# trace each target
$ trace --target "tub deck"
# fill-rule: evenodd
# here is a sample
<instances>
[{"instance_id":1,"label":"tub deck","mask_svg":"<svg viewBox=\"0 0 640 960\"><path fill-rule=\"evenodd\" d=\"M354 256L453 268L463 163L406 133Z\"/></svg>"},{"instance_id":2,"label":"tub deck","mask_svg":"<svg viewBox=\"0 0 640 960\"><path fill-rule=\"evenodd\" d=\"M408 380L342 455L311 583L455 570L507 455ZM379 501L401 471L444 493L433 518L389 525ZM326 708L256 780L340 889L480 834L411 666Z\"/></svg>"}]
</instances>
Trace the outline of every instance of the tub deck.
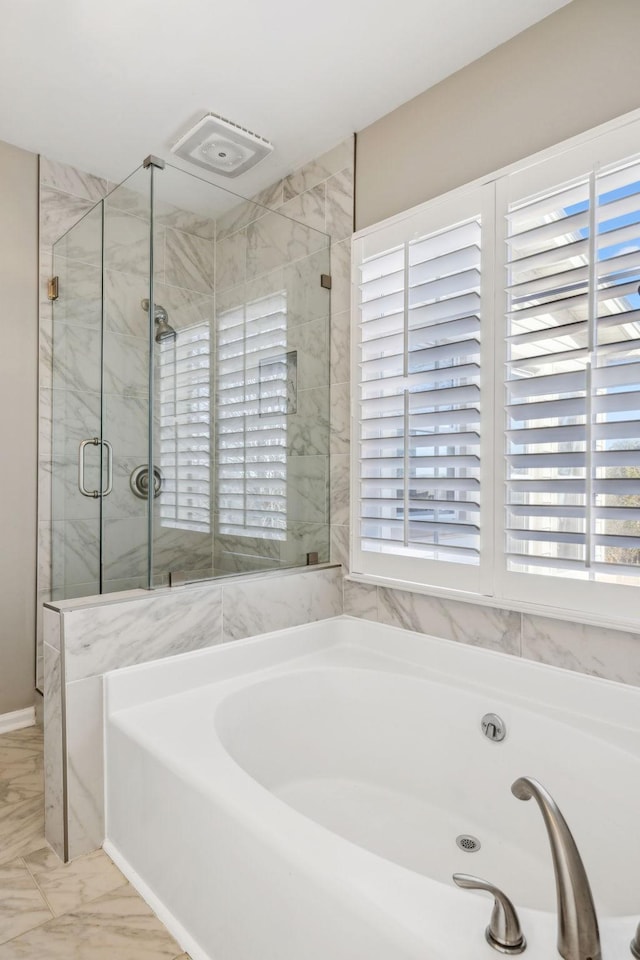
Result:
<instances>
[{"instance_id":1,"label":"tub deck","mask_svg":"<svg viewBox=\"0 0 640 960\"><path fill-rule=\"evenodd\" d=\"M106 677L107 850L195 960L483 960L497 956L483 939L492 904L487 896L457 889L450 879L452 872L474 873L502 886L518 908L531 960L545 960L556 955L555 889L550 854L539 810L512 798L509 785L518 775L536 776L556 798L575 836L590 878L599 915L605 957L625 956L640 915L636 869L640 854L634 811L640 776L640 690L381 625L343 617L116 672ZM504 717L509 734L501 745L485 740L479 729L479 718L490 709ZM483 848L470 856L455 846L455 836L463 832L479 836Z\"/></svg>"}]
</instances>

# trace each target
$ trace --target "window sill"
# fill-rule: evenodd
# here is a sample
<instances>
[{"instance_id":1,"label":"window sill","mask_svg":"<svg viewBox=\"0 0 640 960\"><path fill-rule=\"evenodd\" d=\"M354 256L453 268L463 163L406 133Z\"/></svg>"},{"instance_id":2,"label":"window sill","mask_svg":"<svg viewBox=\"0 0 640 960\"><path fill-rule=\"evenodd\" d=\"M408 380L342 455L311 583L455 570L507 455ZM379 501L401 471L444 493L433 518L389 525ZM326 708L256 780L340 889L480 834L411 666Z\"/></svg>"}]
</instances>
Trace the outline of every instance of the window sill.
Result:
<instances>
[{"instance_id":1,"label":"window sill","mask_svg":"<svg viewBox=\"0 0 640 960\"><path fill-rule=\"evenodd\" d=\"M501 600L497 598L437 587L412 582L355 573L345 575L345 580L356 583L429 596L503 610L512 611L548 618L574 622L587 625L633 633L640 633L640 619L615 619L605 616L601 617L584 613L580 611L517 601Z\"/></svg>"}]
</instances>

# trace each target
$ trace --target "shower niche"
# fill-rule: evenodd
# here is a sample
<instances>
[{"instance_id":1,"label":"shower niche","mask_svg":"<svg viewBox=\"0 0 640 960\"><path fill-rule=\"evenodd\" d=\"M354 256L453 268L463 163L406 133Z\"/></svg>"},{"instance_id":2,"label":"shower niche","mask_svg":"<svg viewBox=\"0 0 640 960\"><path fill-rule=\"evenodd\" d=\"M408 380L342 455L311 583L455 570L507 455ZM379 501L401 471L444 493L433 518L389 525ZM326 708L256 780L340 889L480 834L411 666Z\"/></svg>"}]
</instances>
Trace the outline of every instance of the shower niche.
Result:
<instances>
[{"instance_id":1,"label":"shower niche","mask_svg":"<svg viewBox=\"0 0 640 960\"><path fill-rule=\"evenodd\" d=\"M329 560L329 291L322 276L330 273L328 234L286 215L287 203L277 211L238 196L202 178L150 159L90 211L53 245L53 273L58 279L58 297L53 303L51 574L53 600L303 565L310 554Z\"/></svg>"}]
</instances>

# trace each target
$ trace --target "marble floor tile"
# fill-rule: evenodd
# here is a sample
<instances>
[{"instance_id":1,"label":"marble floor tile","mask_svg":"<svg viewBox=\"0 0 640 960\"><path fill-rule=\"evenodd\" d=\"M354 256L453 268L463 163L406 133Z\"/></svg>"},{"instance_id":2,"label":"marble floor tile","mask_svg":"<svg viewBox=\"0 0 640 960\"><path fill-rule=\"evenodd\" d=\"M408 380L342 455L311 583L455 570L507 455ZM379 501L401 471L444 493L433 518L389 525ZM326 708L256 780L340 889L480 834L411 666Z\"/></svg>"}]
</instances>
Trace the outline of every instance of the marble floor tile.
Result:
<instances>
[{"instance_id":1,"label":"marble floor tile","mask_svg":"<svg viewBox=\"0 0 640 960\"><path fill-rule=\"evenodd\" d=\"M181 955L179 946L132 887L127 884L61 917L53 919L41 926L17 937L0 947L0 960L114 960L174 960Z\"/></svg>"},{"instance_id":2,"label":"marble floor tile","mask_svg":"<svg viewBox=\"0 0 640 960\"><path fill-rule=\"evenodd\" d=\"M39 729L40 733L36 735L22 736L23 730L17 731L0 736L0 768L5 764L40 755L43 751L43 735L40 727L25 728L29 731Z\"/></svg>"},{"instance_id":3,"label":"marble floor tile","mask_svg":"<svg viewBox=\"0 0 640 960\"><path fill-rule=\"evenodd\" d=\"M64 865L44 840L42 778L42 728L32 727L0 736L0 960L17 960L36 957L40 960L112 960L190 960L103 851L98 850Z\"/></svg>"},{"instance_id":4,"label":"marble floor tile","mask_svg":"<svg viewBox=\"0 0 640 960\"><path fill-rule=\"evenodd\" d=\"M19 803L23 801L44 794L44 783L41 754L34 755L12 760L0 764L0 805Z\"/></svg>"},{"instance_id":5,"label":"marble floor tile","mask_svg":"<svg viewBox=\"0 0 640 960\"><path fill-rule=\"evenodd\" d=\"M126 879L102 850L98 850L64 865L48 846L39 850L26 856L24 860L54 915L58 917L77 908L83 904L96 899L126 884Z\"/></svg>"},{"instance_id":6,"label":"marble floor tile","mask_svg":"<svg viewBox=\"0 0 640 960\"><path fill-rule=\"evenodd\" d=\"M0 944L5 942L51 919L52 914L22 859L19 859L0 867Z\"/></svg>"},{"instance_id":7,"label":"marble floor tile","mask_svg":"<svg viewBox=\"0 0 640 960\"><path fill-rule=\"evenodd\" d=\"M43 740L43 732L42 728L35 725L31 725L4 734L0 737L0 741L3 745L9 743L18 743L23 744L27 743L42 744Z\"/></svg>"},{"instance_id":8,"label":"marble floor tile","mask_svg":"<svg viewBox=\"0 0 640 960\"><path fill-rule=\"evenodd\" d=\"M0 863L4 863L39 849L42 845L44 837L44 805L42 795L14 804L0 805Z\"/></svg>"}]
</instances>

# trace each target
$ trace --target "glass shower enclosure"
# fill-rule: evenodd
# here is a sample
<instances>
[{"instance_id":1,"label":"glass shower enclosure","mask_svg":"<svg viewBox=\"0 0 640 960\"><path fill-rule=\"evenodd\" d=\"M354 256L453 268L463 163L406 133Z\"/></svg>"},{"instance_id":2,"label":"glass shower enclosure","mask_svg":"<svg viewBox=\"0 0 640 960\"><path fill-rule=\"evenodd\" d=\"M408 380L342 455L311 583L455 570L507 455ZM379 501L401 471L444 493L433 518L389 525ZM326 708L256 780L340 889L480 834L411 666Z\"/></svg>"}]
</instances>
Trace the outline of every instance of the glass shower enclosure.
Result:
<instances>
[{"instance_id":1,"label":"glass shower enclosure","mask_svg":"<svg viewBox=\"0 0 640 960\"><path fill-rule=\"evenodd\" d=\"M53 273L58 277L58 296L53 305L52 523L53 600L328 561L329 557L329 239L309 209L304 223L289 216L286 202L277 211L238 196L183 170L150 158L54 244Z\"/></svg>"}]
</instances>

